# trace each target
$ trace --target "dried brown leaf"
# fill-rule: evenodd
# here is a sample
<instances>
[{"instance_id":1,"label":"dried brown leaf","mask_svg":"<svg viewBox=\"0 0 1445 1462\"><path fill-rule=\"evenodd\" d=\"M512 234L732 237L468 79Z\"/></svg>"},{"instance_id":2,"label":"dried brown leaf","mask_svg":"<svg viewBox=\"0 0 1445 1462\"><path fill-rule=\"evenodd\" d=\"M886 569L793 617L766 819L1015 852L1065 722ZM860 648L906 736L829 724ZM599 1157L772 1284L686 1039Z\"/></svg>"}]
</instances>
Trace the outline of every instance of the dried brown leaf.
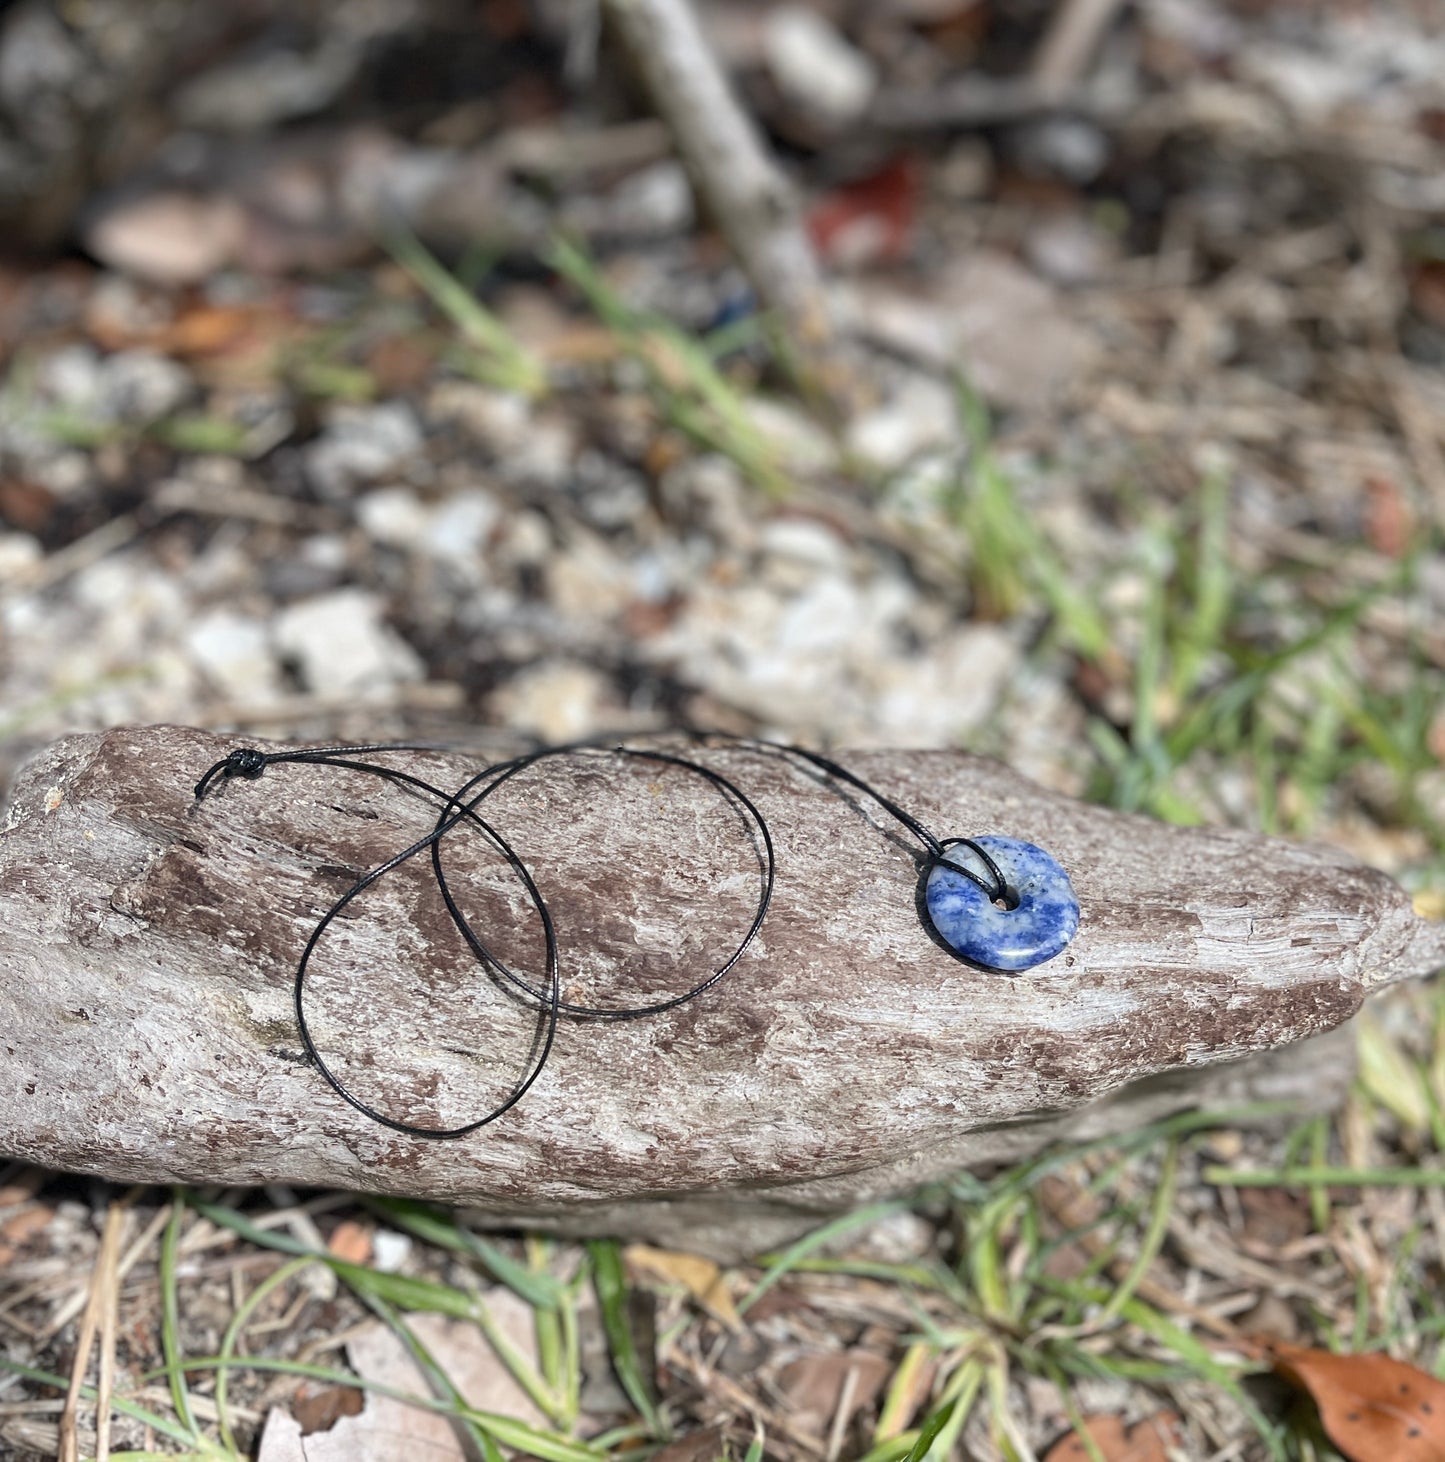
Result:
<instances>
[{"instance_id":1,"label":"dried brown leaf","mask_svg":"<svg viewBox=\"0 0 1445 1462\"><path fill-rule=\"evenodd\" d=\"M824 1437L833 1424L846 1426L853 1416L873 1403L888 1377L891 1368L887 1359L873 1352L855 1348L845 1351L804 1355L785 1366L778 1377L778 1388L786 1402L785 1410L790 1419L806 1431ZM839 1423L836 1416L841 1406L846 1412Z\"/></svg>"},{"instance_id":2,"label":"dried brown leaf","mask_svg":"<svg viewBox=\"0 0 1445 1462\"><path fill-rule=\"evenodd\" d=\"M324 1385L307 1382L303 1384L291 1401L292 1412L304 1435L330 1430L341 1417L359 1415L364 1408L365 1396L359 1388L336 1385Z\"/></svg>"},{"instance_id":3,"label":"dried brown leaf","mask_svg":"<svg viewBox=\"0 0 1445 1462\"><path fill-rule=\"evenodd\" d=\"M1162 1411L1127 1427L1119 1415L1105 1414L1082 1418L1084 1427L1097 1450L1109 1462L1170 1462L1169 1449L1182 1445L1179 1427L1179 1417L1173 1413ZM1091 1455L1085 1442L1075 1432L1057 1442L1044 1457L1044 1462L1089 1462Z\"/></svg>"},{"instance_id":4,"label":"dried brown leaf","mask_svg":"<svg viewBox=\"0 0 1445 1462\"><path fill-rule=\"evenodd\" d=\"M38 1204L32 1207L23 1208L0 1225L0 1265L7 1264L34 1237L42 1231L54 1216L54 1209L44 1204Z\"/></svg>"},{"instance_id":5,"label":"dried brown leaf","mask_svg":"<svg viewBox=\"0 0 1445 1462\"><path fill-rule=\"evenodd\" d=\"M1324 1429L1335 1446L1353 1462L1445 1462L1445 1384L1410 1364L1379 1353L1338 1355L1327 1351L1297 1347L1275 1342L1264 1348L1276 1372L1309 1394L1318 1408Z\"/></svg>"},{"instance_id":6,"label":"dried brown leaf","mask_svg":"<svg viewBox=\"0 0 1445 1462\"><path fill-rule=\"evenodd\" d=\"M666 1283L680 1284L686 1288L694 1300L735 1334L742 1329L742 1321L735 1308L719 1266L712 1261L698 1256L656 1249L646 1245L634 1244L625 1249L624 1258L636 1269Z\"/></svg>"},{"instance_id":7,"label":"dried brown leaf","mask_svg":"<svg viewBox=\"0 0 1445 1462\"><path fill-rule=\"evenodd\" d=\"M726 1436L723 1427L712 1427L690 1433L667 1444L654 1454L650 1462L712 1462L727 1455Z\"/></svg>"}]
</instances>

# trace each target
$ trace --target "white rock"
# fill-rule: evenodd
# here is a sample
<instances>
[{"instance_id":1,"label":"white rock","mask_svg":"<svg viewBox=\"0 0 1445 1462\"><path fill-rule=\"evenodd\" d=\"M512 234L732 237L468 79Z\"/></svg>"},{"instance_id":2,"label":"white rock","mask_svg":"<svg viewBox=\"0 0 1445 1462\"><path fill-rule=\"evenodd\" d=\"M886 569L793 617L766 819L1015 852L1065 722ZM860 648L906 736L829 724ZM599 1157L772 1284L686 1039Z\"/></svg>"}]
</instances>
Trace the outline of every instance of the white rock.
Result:
<instances>
[{"instance_id":1,"label":"white rock","mask_svg":"<svg viewBox=\"0 0 1445 1462\"><path fill-rule=\"evenodd\" d=\"M891 400L855 420L848 433L848 445L854 453L886 472L899 469L921 452L959 436L958 410L954 391L943 382L915 374L909 378Z\"/></svg>"},{"instance_id":2,"label":"white rock","mask_svg":"<svg viewBox=\"0 0 1445 1462\"><path fill-rule=\"evenodd\" d=\"M770 723L845 731L850 737L869 715L861 700L872 688L859 684L868 665L896 654L898 627L915 602L916 594L900 577L885 573L856 582L851 574L809 572L801 592L780 591L773 578L754 575L736 583L701 580L676 621L649 643L648 652L723 701L747 709Z\"/></svg>"},{"instance_id":3,"label":"white rock","mask_svg":"<svg viewBox=\"0 0 1445 1462\"><path fill-rule=\"evenodd\" d=\"M816 519L800 518L777 518L767 521L761 531L761 548L764 553L821 571L839 573L847 568L849 557L848 546L835 530Z\"/></svg>"},{"instance_id":4,"label":"white rock","mask_svg":"<svg viewBox=\"0 0 1445 1462\"><path fill-rule=\"evenodd\" d=\"M385 1228L376 1230L372 1237L373 1255L373 1267L381 1273L397 1273L402 1269L412 1252L413 1242L410 1236Z\"/></svg>"},{"instance_id":5,"label":"white rock","mask_svg":"<svg viewBox=\"0 0 1445 1462\"><path fill-rule=\"evenodd\" d=\"M633 598L634 579L626 564L599 538L575 531L567 550L555 555L546 566L548 601L564 617L591 627L620 613Z\"/></svg>"},{"instance_id":6,"label":"white rock","mask_svg":"<svg viewBox=\"0 0 1445 1462\"><path fill-rule=\"evenodd\" d=\"M1033 267L1043 276L1065 286L1076 286L1099 282L1108 270L1115 252L1110 241L1101 230L1077 212L1044 218L1026 233L1024 244L1026 255Z\"/></svg>"},{"instance_id":7,"label":"white rock","mask_svg":"<svg viewBox=\"0 0 1445 1462\"><path fill-rule=\"evenodd\" d=\"M548 486L561 486L571 473L577 450L576 426L556 415L536 419L520 442L507 466L509 473L525 481L532 481Z\"/></svg>"},{"instance_id":8,"label":"white rock","mask_svg":"<svg viewBox=\"0 0 1445 1462\"><path fill-rule=\"evenodd\" d=\"M752 423L773 445L784 466L793 471L806 474L830 471L837 466L838 454L835 443L816 421L801 411L773 398L758 396L745 400L745 410Z\"/></svg>"},{"instance_id":9,"label":"white rock","mask_svg":"<svg viewBox=\"0 0 1445 1462\"><path fill-rule=\"evenodd\" d=\"M321 694L337 694L354 691L375 691L400 682L422 680L425 668L416 653L383 622L381 602L376 596L356 588L345 588L297 603L279 614L274 625L275 645L284 656L295 661L308 690Z\"/></svg>"},{"instance_id":10,"label":"white rock","mask_svg":"<svg viewBox=\"0 0 1445 1462\"><path fill-rule=\"evenodd\" d=\"M145 665L145 685L120 685L100 691L97 701L127 706L116 719L134 719L136 707L147 702L182 707L188 702L167 699L179 689L186 696L194 693L194 672L177 647L178 628L186 623L193 608L175 580L143 549L132 549L106 557L78 572L71 581L71 604L79 613L64 627L47 625L45 669L53 685L82 684L122 669Z\"/></svg>"},{"instance_id":11,"label":"white rock","mask_svg":"<svg viewBox=\"0 0 1445 1462\"><path fill-rule=\"evenodd\" d=\"M481 445L498 454L508 454L520 447L527 437L532 417L531 404L526 397L470 382L447 381L438 384L429 395L427 406L428 415L436 421L455 421Z\"/></svg>"},{"instance_id":12,"label":"white rock","mask_svg":"<svg viewBox=\"0 0 1445 1462\"><path fill-rule=\"evenodd\" d=\"M32 535L19 532L0 533L0 588L4 587L9 579L40 561L43 556L42 544Z\"/></svg>"},{"instance_id":13,"label":"white rock","mask_svg":"<svg viewBox=\"0 0 1445 1462\"><path fill-rule=\"evenodd\" d=\"M103 362L100 373L103 404L108 415L118 420L143 424L153 422L174 412L190 398L196 386L189 371L177 361L149 350L134 349L117 352Z\"/></svg>"},{"instance_id":14,"label":"white rock","mask_svg":"<svg viewBox=\"0 0 1445 1462\"><path fill-rule=\"evenodd\" d=\"M1358 68L1346 57L1332 57L1305 50L1257 41L1244 49L1240 55L1241 69L1247 78L1272 90L1303 122L1320 125L1361 90L1361 76Z\"/></svg>"},{"instance_id":15,"label":"white rock","mask_svg":"<svg viewBox=\"0 0 1445 1462\"><path fill-rule=\"evenodd\" d=\"M431 513L414 492L407 488L398 486L378 489L366 494L358 500L356 507L357 519L366 534L373 542L410 551L417 549L423 541L431 524Z\"/></svg>"},{"instance_id":16,"label":"white rock","mask_svg":"<svg viewBox=\"0 0 1445 1462\"><path fill-rule=\"evenodd\" d=\"M860 116L872 100L877 84L877 72L871 60L854 46L820 13L803 5L785 4L771 11L765 23L763 41L766 62L780 89L795 103L815 111L831 122L847 122Z\"/></svg>"},{"instance_id":17,"label":"white rock","mask_svg":"<svg viewBox=\"0 0 1445 1462\"><path fill-rule=\"evenodd\" d=\"M495 497L484 489L470 488L455 492L432 509L421 546L436 557L460 561L472 561L480 558L503 512Z\"/></svg>"},{"instance_id":18,"label":"white rock","mask_svg":"<svg viewBox=\"0 0 1445 1462\"><path fill-rule=\"evenodd\" d=\"M840 576L824 577L788 603L778 623L775 649L796 658L802 670L802 662L837 653L855 643L862 627L863 607L860 595L852 583Z\"/></svg>"},{"instance_id":19,"label":"white rock","mask_svg":"<svg viewBox=\"0 0 1445 1462\"><path fill-rule=\"evenodd\" d=\"M912 1212L902 1212L889 1215L857 1233L839 1241L839 1252L861 1252L884 1263L903 1264L923 1258L933 1247L938 1238L935 1227L920 1215Z\"/></svg>"},{"instance_id":20,"label":"white rock","mask_svg":"<svg viewBox=\"0 0 1445 1462\"><path fill-rule=\"evenodd\" d=\"M511 514L507 517L497 552L502 563L515 568L534 568L546 562L553 550L553 531L549 520L542 514L533 510L526 510Z\"/></svg>"},{"instance_id":21,"label":"white rock","mask_svg":"<svg viewBox=\"0 0 1445 1462\"><path fill-rule=\"evenodd\" d=\"M206 613L186 631L185 644L191 658L212 684L230 699L240 702L262 702L275 698L281 690L268 626L259 619L222 608Z\"/></svg>"},{"instance_id":22,"label":"white rock","mask_svg":"<svg viewBox=\"0 0 1445 1462\"><path fill-rule=\"evenodd\" d=\"M1014 151L1027 169L1056 175L1079 185L1087 184L1099 175L1109 160L1110 142L1107 134L1094 123L1076 117L1054 116L1029 123L1014 133Z\"/></svg>"},{"instance_id":23,"label":"white rock","mask_svg":"<svg viewBox=\"0 0 1445 1462\"><path fill-rule=\"evenodd\" d=\"M1193 54L1196 63L1236 58L1242 61L1245 50L1244 30L1239 18L1231 14L1219 0L1148 0L1146 22L1150 33L1166 45Z\"/></svg>"},{"instance_id":24,"label":"white rock","mask_svg":"<svg viewBox=\"0 0 1445 1462\"><path fill-rule=\"evenodd\" d=\"M302 540L297 551L298 560L311 568L328 573L341 573L349 562L350 552L345 538L340 533L316 533Z\"/></svg>"},{"instance_id":25,"label":"white rock","mask_svg":"<svg viewBox=\"0 0 1445 1462\"><path fill-rule=\"evenodd\" d=\"M686 594L706 571L714 559L715 545L703 535L693 535L681 542L667 538L660 539L655 545L636 554L630 561L628 566L636 599L648 603L661 603L674 593Z\"/></svg>"},{"instance_id":26,"label":"white rock","mask_svg":"<svg viewBox=\"0 0 1445 1462\"><path fill-rule=\"evenodd\" d=\"M45 489L58 499L76 496L89 489L96 479L96 466L91 453L69 448L56 451L47 451L26 460L26 475L29 480Z\"/></svg>"},{"instance_id":27,"label":"white rock","mask_svg":"<svg viewBox=\"0 0 1445 1462\"><path fill-rule=\"evenodd\" d=\"M697 523L716 544L745 551L754 547L759 539L754 498L735 463L720 454L713 453L689 458L664 472L659 484L661 500L674 520Z\"/></svg>"},{"instance_id":28,"label":"white rock","mask_svg":"<svg viewBox=\"0 0 1445 1462\"><path fill-rule=\"evenodd\" d=\"M986 722L994 713L1019 660L1018 646L1003 629L990 625L965 626L940 645L920 657L881 662L875 667L879 686L875 706L878 727L890 745L920 748L955 746L961 736Z\"/></svg>"},{"instance_id":29,"label":"white rock","mask_svg":"<svg viewBox=\"0 0 1445 1462\"><path fill-rule=\"evenodd\" d=\"M850 281L832 291L832 299L847 330L910 360L937 370L948 370L955 362L955 335L948 314L940 311L935 300L872 281Z\"/></svg>"},{"instance_id":30,"label":"white rock","mask_svg":"<svg viewBox=\"0 0 1445 1462\"><path fill-rule=\"evenodd\" d=\"M673 159L665 159L638 170L618 185L608 202L606 212L614 230L630 237L666 235L684 231L693 224L694 204L691 184L682 165Z\"/></svg>"},{"instance_id":31,"label":"white rock","mask_svg":"<svg viewBox=\"0 0 1445 1462\"><path fill-rule=\"evenodd\" d=\"M597 669L573 662L555 661L538 664L516 675L492 697L495 708L507 725L536 734L549 743L563 743L597 730L600 710L610 688L606 678Z\"/></svg>"},{"instance_id":32,"label":"white rock","mask_svg":"<svg viewBox=\"0 0 1445 1462\"><path fill-rule=\"evenodd\" d=\"M178 90L171 101L179 120L188 127L246 134L260 131L282 121L319 112L350 82L364 53L346 38L329 37L317 50L309 54L289 49L272 49L205 70Z\"/></svg>"},{"instance_id":33,"label":"white rock","mask_svg":"<svg viewBox=\"0 0 1445 1462\"><path fill-rule=\"evenodd\" d=\"M403 467L407 458L420 452L423 440L421 428L413 411L406 403L399 401L364 407L337 407L325 432L306 452L306 468L319 489L334 496L344 493L359 482L371 480Z\"/></svg>"},{"instance_id":34,"label":"white rock","mask_svg":"<svg viewBox=\"0 0 1445 1462\"><path fill-rule=\"evenodd\" d=\"M144 588L144 566L134 561L137 556L133 554L117 554L92 563L77 573L72 581L72 592L77 603L113 622L129 617L139 605Z\"/></svg>"},{"instance_id":35,"label":"white rock","mask_svg":"<svg viewBox=\"0 0 1445 1462\"><path fill-rule=\"evenodd\" d=\"M36 381L39 391L57 404L81 410L97 410L104 394L101 358L89 345L75 344L61 348L43 359L37 371Z\"/></svg>"}]
</instances>

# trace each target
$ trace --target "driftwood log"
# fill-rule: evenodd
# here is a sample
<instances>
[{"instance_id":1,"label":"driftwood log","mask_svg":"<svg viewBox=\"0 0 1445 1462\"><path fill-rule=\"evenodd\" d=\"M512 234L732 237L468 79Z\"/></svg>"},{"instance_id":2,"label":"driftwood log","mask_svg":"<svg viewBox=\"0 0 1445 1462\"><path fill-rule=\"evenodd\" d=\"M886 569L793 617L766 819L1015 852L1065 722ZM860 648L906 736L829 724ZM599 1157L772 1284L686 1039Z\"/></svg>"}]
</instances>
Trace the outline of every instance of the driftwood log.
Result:
<instances>
[{"instance_id":1,"label":"driftwood log","mask_svg":"<svg viewBox=\"0 0 1445 1462\"><path fill-rule=\"evenodd\" d=\"M73 737L40 754L19 776L0 841L0 1153L120 1179L339 1186L445 1200L568 1232L615 1232L730 1255L771 1244L856 1201L906 1190L962 1167L1016 1159L1060 1138L1103 1133L1203 1102L1280 1096L1327 1102L1350 1067L1329 1037L1375 988L1445 963L1445 927L1423 923L1391 880L1335 852L1231 831L1175 829L1048 793L994 763L954 753L859 753L844 761L944 836L993 831L1039 841L1069 868L1083 909L1082 929L1063 957L1017 978L981 972L956 962L925 936L914 905L918 870L897 827L864 800L781 758L733 749L699 754L746 788L768 819L777 847L777 892L760 937L720 984L690 1004L639 1023L561 1023L552 1062L518 1107L466 1140L435 1143L386 1130L340 1101L300 1052L290 993L297 956L320 915L359 875L431 830L434 807L353 771L285 764L194 801L193 783L236 743L187 728L145 728ZM750 920L760 886L760 855L745 820L700 777L626 759L563 759L529 769L486 804L487 814L534 870L555 917L568 998L632 1004L687 988L728 955ZM320 942L307 989L307 1014L326 1059L367 1101L404 1120L449 1126L484 1112L521 1076L536 1029L536 1008L503 992L464 949L420 857L373 885ZM470 917L501 955L537 978L542 945L534 908L482 837L458 830L445 844L447 870ZM450 789L478 767L462 757L410 753L392 760Z\"/></svg>"}]
</instances>

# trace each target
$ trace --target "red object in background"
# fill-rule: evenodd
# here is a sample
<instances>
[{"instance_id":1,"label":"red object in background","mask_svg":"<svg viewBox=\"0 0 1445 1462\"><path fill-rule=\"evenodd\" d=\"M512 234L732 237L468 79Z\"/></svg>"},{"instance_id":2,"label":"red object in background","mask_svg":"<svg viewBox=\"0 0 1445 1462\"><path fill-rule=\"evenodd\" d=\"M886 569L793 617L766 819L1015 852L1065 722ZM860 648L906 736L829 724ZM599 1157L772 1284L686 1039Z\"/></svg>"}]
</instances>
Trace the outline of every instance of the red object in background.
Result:
<instances>
[{"instance_id":1,"label":"red object in background","mask_svg":"<svg viewBox=\"0 0 1445 1462\"><path fill-rule=\"evenodd\" d=\"M840 187L818 199L807 212L806 224L816 252L827 262L855 266L874 263L899 263L910 251L921 193L922 166L917 156L906 154L896 157L875 174Z\"/></svg>"},{"instance_id":2,"label":"red object in background","mask_svg":"<svg viewBox=\"0 0 1445 1462\"><path fill-rule=\"evenodd\" d=\"M1415 518L1408 499L1397 483L1379 476L1370 476L1364 483L1364 505L1363 522L1365 539L1376 552L1396 560L1403 558L1409 549L1415 526Z\"/></svg>"}]
</instances>

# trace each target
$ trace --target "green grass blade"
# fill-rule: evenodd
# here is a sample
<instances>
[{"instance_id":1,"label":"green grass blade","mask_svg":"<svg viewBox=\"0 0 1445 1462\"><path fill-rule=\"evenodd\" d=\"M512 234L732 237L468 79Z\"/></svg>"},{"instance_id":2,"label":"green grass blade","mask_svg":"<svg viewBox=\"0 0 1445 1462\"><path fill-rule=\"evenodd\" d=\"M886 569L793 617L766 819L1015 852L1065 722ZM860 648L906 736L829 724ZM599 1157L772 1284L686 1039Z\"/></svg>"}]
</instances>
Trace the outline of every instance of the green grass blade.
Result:
<instances>
[{"instance_id":1,"label":"green grass blade","mask_svg":"<svg viewBox=\"0 0 1445 1462\"><path fill-rule=\"evenodd\" d=\"M556 1307L564 1299L565 1287L552 1275L517 1262L496 1245L433 1206L411 1200L383 1197L368 1197L365 1204L392 1223L426 1242L476 1259L494 1279L505 1285L531 1306L538 1309Z\"/></svg>"},{"instance_id":2,"label":"green grass blade","mask_svg":"<svg viewBox=\"0 0 1445 1462\"><path fill-rule=\"evenodd\" d=\"M200 1448L199 1455L209 1458L228 1458L234 1462L234 1454L225 1453L207 1438L194 1436L172 1420L113 1393L111 1403L115 1410L152 1428L157 1432L181 1444ZM69 1388L69 1378L19 1363L0 1354L0 1369L66 1393ZM96 1399L96 1389L89 1385L81 1385L80 1394L88 1402ZM168 1375L162 1368L147 1379Z\"/></svg>"},{"instance_id":3,"label":"green grass blade","mask_svg":"<svg viewBox=\"0 0 1445 1462\"><path fill-rule=\"evenodd\" d=\"M547 1462L608 1462L604 1454L590 1445L556 1435L503 1415L482 1411L461 1403L422 1396L340 1369L268 1357L210 1357L184 1361L187 1372L214 1371L224 1366L231 1369L274 1372L375 1393L420 1409L462 1420L471 1420L490 1433L501 1446L513 1448ZM146 1374L145 1380L166 1374L163 1368Z\"/></svg>"},{"instance_id":4,"label":"green grass blade","mask_svg":"<svg viewBox=\"0 0 1445 1462\"><path fill-rule=\"evenodd\" d=\"M192 1206L215 1223L228 1228L260 1246L291 1254L308 1256L328 1266L361 1297L375 1296L404 1310L440 1313L457 1319L478 1322L476 1297L437 1282L396 1274L387 1274L338 1258L324 1250L318 1250L287 1235L262 1228L234 1211L221 1205L193 1201Z\"/></svg>"},{"instance_id":5,"label":"green grass blade","mask_svg":"<svg viewBox=\"0 0 1445 1462\"><path fill-rule=\"evenodd\" d=\"M627 1313L627 1288L618 1245L612 1240L596 1240L587 1245L592 1262L593 1280L610 1349L614 1369L630 1401L655 1435L662 1436L666 1427L653 1399L648 1379L644 1374Z\"/></svg>"},{"instance_id":6,"label":"green grass blade","mask_svg":"<svg viewBox=\"0 0 1445 1462\"><path fill-rule=\"evenodd\" d=\"M859 1458L857 1462L899 1462L908 1455L918 1440L919 1434L918 1429L912 1429L897 1436L875 1444Z\"/></svg>"},{"instance_id":7,"label":"green grass blade","mask_svg":"<svg viewBox=\"0 0 1445 1462\"><path fill-rule=\"evenodd\" d=\"M1183 701L1197 688L1211 656L1222 650L1234 598L1233 570L1228 556L1228 479L1223 472L1215 471L1205 474L1199 492L1199 523L1194 545L1193 602L1174 649L1170 687L1176 701Z\"/></svg>"},{"instance_id":8,"label":"green grass blade","mask_svg":"<svg viewBox=\"0 0 1445 1462\"><path fill-rule=\"evenodd\" d=\"M373 1296L367 1303L373 1312L403 1343L428 1384L450 1402L456 1413L458 1421L477 1450L484 1453L490 1439L476 1421L462 1414L468 1409L465 1399L448 1374L413 1330L389 1305Z\"/></svg>"},{"instance_id":9,"label":"green grass blade","mask_svg":"<svg viewBox=\"0 0 1445 1462\"><path fill-rule=\"evenodd\" d=\"M1135 1258L1118 1288L1108 1301L1098 1319L1100 1327L1112 1323L1135 1293L1160 1251L1167 1231L1177 1185L1179 1146L1177 1141L1170 1144L1158 1182L1149 1223Z\"/></svg>"},{"instance_id":10,"label":"green grass blade","mask_svg":"<svg viewBox=\"0 0 1445 1462\"><path fill-rule=\"evenodd\" d=\"M278 1269L257 1284L237 1309L223 1336L220 1355L227 1359L234 1355L240 1335L253 1314L270 1293L310 1266L313 1261L305 1258L297 1258L282 1264ZM234 1451L239 1451L229 1417L228 1402L229 1369L224 1367L217 1372L214 1398L219 1426L224 1444Z\"/></svg>"},{"instance_id":11,"label":"green grass blade","mask_svg":"<svg viewBox=\"0 0 1445 1462\"><path fill-rule=\"evenodd\" d=\"M909 1410L916 1405L915 1393L921 1375L933 1353L933 1346L926 1341L915 1341L908 1348L896 1369L878 1416L874 1431L874 1448L868 1453L870 1457L879 1446L895 1440L903 1433Z\"/></svg>"},{"instance_id":12,"label":"green grass blade","mask_svg":"<svg viewBox=\"0 0 1445 1462\"><path fill-rule=\"evenodd\" d=\"M708 350L665 319L637 311L623 301L586 254L570 241L558 238L546 258L553 268L580 292L594 313L616 336L622 349L645 371L653 399L665 420L706 448L730 457L753 483L773 497L786 496L792 486L767 436L756 426L741 395L718 368Z\"/></svg>"},{"instance_id":13,"label":"green grass blade","mask_svg":"<svg viewBox=\"0 0 1445 1462\"><path fill-rule=\"evenodd\" d=\"M212 1462L217 1454L203 1451L190 1451L179 1453L161 1453L145 1451L109 1451L109 1462Z\"/></svg>"},{"instance_id":14,"label":"green grass blade","mask_svg":"<svg viewBox=\"0 0 1445 1462\"><path fill-rule=\"evenodd\" d=\"M192 1411L184 1374L179 1336L179 1309L176 1271L179 1240L187 1208L185 1191L178 1187L173 1190L171 1213L163 1236L159 1265L159 1279L162 1295L162 1346L165 1359L165 1371L177 1417L193 1444L200 1436Z\"/></svg>"},{"instance_id":15,"label":"green grass blade","mask_svg":"<svg viewBox=\"0 0 1445 1462\"><path fill-rule=\"evenodd\" d=\"M493 1319L485 1300L479 1295L474 1297L477 1323L487 1340L512 1376L538 1408L555 1424L569 1427L574 1418L569 1416L566 1402L555 1388L548 1385L526 1357L507 1337ZM556 1311L545 1310L534 1313L534 1320L546 1316L555 1326L557 1319Z\"/></svg>"},{"instance_id":16,"label":"green grass blade","mask_svg":"<svg viewBox=\"0 0 1445 1462\"><path fill-rule=\"evenodd\" d=\"M510 334L505 325L453 276L411 231L397 224L390 229L388 241L390 252L469 342L481 353L484 373L493 384L532 397L543 395L549 386L546 368Z\"/></svg>"},{"instance_id":17,"label":"green grass blade","mask_svg":"<svg viewBox=\"0 0 1445 1462\"><path fill-rule=\"evenodd\" d=\"M1122 1309L1123 1318L1136 1325L1152 1338L1181 1356L1202 1376L1229 1393L1235 1402L1248 1417L1269 1450L1272 1462L1288 1462L1277 1427L1266 1418L1231 1372L1218 1362L1205 1345L1188 1332L1137 1299L1130 1299Z\"/></svg>"},{"instance_id":18,"label":"green grass blade","mask_svg":"<svg viewBox=\"0 0 1445 1462\"><path fill-rule=\"evenodd\" d=\"M907 1209L909 1204L899 1199L865 1206L832 1221L800 1239L777 1256L768 1258L765 1273L737 1306L739 1314L745 1313L765 1293L796 1266L797 1262L845 1234Z\"/></svg>"},{"instance_id":19,"label":"green grass blade","mask_svg":"<svg viewBox=\"0 0 1445 1462\"><path fill-rule=\"evenodd\" d=\"M971 1358L963 1362L945 1390L943 1403L923 1424L913 1445L905 1455L905 1462L923 1462L927 1458L934 1457L943 1462L952 1456L958 1438L975 1404L985 1378L986 1366L981 1360Z\"/></svg>"},{"instance_id":20,"label":"green grass blade","mask_svg":"<svg viewBox=\"0 0 1445 1462\"><path fill-rule=\"evenodd\" d=\"M1445 1169L1431 1168L1352 1169L1324 1167L1304 1167L1254 1170L1240 1170L1208 1165L1201 1174L1206 1183L1221 1186L1261 1187L1313 1187L1319 1185L1338 1187L1408 1187L1431 1188L1445 1187Z\"/></svg>"}]
</instances>

